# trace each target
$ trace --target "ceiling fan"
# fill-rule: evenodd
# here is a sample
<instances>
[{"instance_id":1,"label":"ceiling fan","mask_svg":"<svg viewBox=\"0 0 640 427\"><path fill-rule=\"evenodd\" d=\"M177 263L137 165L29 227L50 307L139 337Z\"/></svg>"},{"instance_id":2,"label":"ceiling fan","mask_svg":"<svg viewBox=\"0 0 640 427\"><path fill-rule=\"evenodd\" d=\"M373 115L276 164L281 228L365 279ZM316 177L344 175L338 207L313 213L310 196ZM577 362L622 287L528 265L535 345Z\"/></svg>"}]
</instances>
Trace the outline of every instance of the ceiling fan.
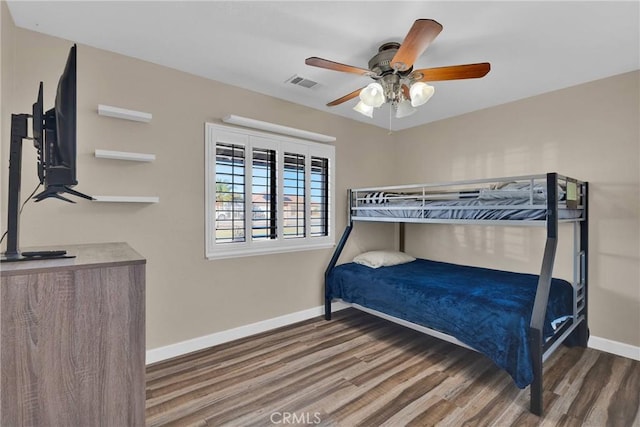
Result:
<instances>
[{"instance_id":1,"label":"ceiling fan","mask_svg":"<svg viewBox=\"0 0 640 427\"><path fill-rule=\"evenodd\" d=\"M317 57L309 57L304 61L308 65L343 72L352 73L371 77L375 82L328 103L327 106L337 106L360 95L360 101L354 109L368 117L372 117L374 108L379 107L386 102L391 103L395 109L397 118L405 117L416 112L415 107L426 103L434 92L434 88L424 82L478 78L485 76L490 70L490 63L479 63L413 70L413 63L427 48L443 29L442 25L431 19L418 19L414 23L402 43L390 42L380 46L377 54L370 59L367 69L343 64Z\"/></svg>"}]
</instances>

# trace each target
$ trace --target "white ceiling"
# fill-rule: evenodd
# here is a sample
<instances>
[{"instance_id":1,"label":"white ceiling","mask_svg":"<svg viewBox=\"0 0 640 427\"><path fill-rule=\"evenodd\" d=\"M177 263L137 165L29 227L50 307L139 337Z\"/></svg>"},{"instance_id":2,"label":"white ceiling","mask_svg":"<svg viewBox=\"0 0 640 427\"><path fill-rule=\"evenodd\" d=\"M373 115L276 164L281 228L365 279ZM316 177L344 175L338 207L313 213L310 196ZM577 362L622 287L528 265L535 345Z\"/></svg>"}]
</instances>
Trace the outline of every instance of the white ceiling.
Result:
<instances>
[{"instance_id":1,"label":"white ceiling","mask_svg":"<svg viewBox=\"0 0 640 427\"><path fill-rule=\"evenodd\" d=\"M607 1L532 2L440 1L352 1L346 2L310 1L193 1L101 1L9 1L8 6L17 26L148 61L388 129L399 130L640 68L640 3L636 1L619 2ZM416 60L415 69L490 61L492 70L485 78L432 83L436 89L435 96L414 115L403 119L390 118L389 109L384 106L369 119L352 110L357 98L336 107L325 107L326 103L369 83L368 77L305 66L305 58L315 56L364 68L383 42L402 40L417 18L431 18L441 23L444 29L423 55ZM307 89L284 82L295 74L319 82L313 89Z\"/></svg>"}]
</instances>

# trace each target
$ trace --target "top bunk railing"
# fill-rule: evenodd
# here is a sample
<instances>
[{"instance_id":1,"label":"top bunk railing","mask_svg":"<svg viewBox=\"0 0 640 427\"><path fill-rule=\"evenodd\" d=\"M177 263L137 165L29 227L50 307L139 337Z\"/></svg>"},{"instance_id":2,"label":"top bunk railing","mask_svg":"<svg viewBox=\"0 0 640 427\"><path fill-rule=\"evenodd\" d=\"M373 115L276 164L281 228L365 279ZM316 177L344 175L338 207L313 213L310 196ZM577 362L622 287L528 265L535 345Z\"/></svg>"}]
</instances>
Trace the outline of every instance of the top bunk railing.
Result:
<instances>
[{"instance_id":1,"label":"top bunk railing","mask_svg":"<svg viewBox=\"0 0 640 427\"><path fill-rule=\"evenodd\" d=\"M544 225L553 209L559 222L577 222L585 219L586 183L582 181L554 173L547 174L434 183L361 188L350 190L349 205L349 219L357 221L447 223L494 223L528 225ZM546 197L550 179L557 189L557 204Z\"/></svg>"}]
</instances>

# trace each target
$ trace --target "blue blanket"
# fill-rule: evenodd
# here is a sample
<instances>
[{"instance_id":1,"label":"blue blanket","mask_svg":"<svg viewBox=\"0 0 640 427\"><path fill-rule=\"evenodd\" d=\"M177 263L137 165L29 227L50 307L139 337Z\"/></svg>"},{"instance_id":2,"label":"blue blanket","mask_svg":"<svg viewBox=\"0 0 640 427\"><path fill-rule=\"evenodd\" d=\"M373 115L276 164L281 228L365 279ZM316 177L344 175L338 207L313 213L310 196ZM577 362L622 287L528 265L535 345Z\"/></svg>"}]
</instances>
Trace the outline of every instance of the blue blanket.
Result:
<instances>
[{"instance_id":1,"label":"blue blanket","mask_svg":"<svg viewBox=\"0 0 640 427\"><path fill-rule=\"evenodd\" d=\"M375 269L353 263L339 265L330 272L327 285L327 298L338 298L443 332L454 337L484 354L509 373L518 387L524 388L533 381L532 365L528 340L531 315L538 281L538 275L515 273L418 259L410 263ZM545 321L544 336L553 335L552 320L572 314L573 287L565 280L553 279Z\"/></svg>"}]
</instances>

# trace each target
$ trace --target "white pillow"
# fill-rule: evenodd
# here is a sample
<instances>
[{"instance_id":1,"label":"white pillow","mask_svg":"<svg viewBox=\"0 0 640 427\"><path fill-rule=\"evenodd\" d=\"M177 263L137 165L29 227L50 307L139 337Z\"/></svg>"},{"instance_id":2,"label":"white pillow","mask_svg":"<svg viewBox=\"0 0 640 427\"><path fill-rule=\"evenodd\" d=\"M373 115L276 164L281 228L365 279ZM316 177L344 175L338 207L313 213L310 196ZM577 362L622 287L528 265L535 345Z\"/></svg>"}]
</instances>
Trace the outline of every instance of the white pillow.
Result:
<instances>
[{"instance_id":1,"label":"white pillow","mask_svg":"<svg viewBox=\"0 0 640 427\"><path fill-rule=\"evenodd\" d=\"M391 266L411 262L415 260L415 258L403 252L384 250L377 251L371 251L360 254L353 259L353 262L373 268L378 268L384 266Z\"/></svg>"}]
</instances>

